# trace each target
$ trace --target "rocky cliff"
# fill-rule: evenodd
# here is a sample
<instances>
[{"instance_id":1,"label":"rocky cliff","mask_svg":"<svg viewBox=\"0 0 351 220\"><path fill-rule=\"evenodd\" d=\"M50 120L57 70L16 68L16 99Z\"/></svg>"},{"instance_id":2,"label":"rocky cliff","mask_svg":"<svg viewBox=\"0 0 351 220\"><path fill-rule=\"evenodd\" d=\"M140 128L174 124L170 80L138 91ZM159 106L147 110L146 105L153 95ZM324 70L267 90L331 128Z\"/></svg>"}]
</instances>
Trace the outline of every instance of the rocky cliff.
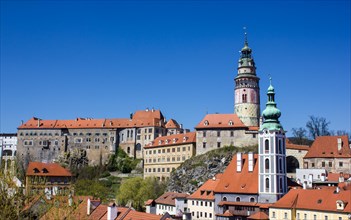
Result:
<instances>
[{"instance_id":1,"label":"rocky cliff","mask_svg":"<svg viewBox=\"0 0 351 220\"><path fill-rule=\"evenodd\" d=\"M198 189L201 185L209 179L214 177L218 173L223 173L226 168L232 159L233 155L239 152L247 152L251 151L257 153L257 146L241 148L234 147L230 147L226 147L211 151L205 154L193 157L187 160L179 167L171 173L171 176L167 187L167 191L170 191L184 193L192 193Z\"/></svg>"}]
</instances>

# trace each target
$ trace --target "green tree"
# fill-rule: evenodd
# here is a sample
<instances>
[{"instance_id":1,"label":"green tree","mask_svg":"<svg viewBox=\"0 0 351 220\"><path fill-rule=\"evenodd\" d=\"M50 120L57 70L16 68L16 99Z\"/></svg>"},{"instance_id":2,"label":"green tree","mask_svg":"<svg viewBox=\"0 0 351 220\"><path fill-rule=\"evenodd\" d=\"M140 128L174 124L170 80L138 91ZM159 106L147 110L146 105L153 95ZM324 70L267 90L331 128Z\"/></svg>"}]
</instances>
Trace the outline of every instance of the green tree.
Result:
<instances>
[{"instance_id":1,"label":"green tree","mask_svg":"<svg viewBox=\"0 0 351 220\"><path fill-rule=\"evenodd\" d=\"M144 179L140 177L136 177L126 180L121 184L117 197L118 202L122 205L127 205L125 204L130 203L134 208L142 212L143 208L144 202L149 199L155 199L164 193L166 187L166 183L158 181L156 178L148 178Z\"/></svg>"},{"instance_id":2,"label":"green tree","mask_svg":"<svg viewBox=\"0 0 351 220\"><path fill-rule=\"evenodd\" d=\"M96 180L86 179L78 179L74 185L75 193L77 195L94 196L95 198L99 198L103 200L107 198L111 191L111 185L109 182L105 182Z\"/></svg>"}]
</instances>

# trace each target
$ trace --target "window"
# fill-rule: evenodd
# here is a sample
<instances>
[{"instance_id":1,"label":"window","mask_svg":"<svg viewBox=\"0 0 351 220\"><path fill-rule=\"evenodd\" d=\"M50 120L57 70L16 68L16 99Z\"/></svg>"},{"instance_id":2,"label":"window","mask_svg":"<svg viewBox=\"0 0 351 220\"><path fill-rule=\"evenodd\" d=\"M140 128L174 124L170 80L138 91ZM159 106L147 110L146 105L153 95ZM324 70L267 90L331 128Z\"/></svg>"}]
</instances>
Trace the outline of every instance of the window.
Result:
<instances>
[{"instance_id":1,"label":"window","mask_svg":"<svg viewBox=\"0 0 351 220\"><path fill-rule=\"evenodd\" d=\"M269 178L266 178L265 181L265 187L267 193L269 190Z\"/></svg>"},{"instance_id":2,"label":"window","mask_svg":"<svg viewBox=\"0 0 351 220\"><path fill-rule=\"evenodd\" d=\"M220 137L220 131L217 131L217 137Z\"/></svg>"},{"instance_id":3,"label":"window","mask_svg":"<svg viewBox=\"0 0 351 220\"><path fill-rule=\"evenodd\" d=\"M325 162L323 160L322 165L322 167L325 167Z\"/></svg>"},{"instance_id":4,"label":"window","mask_svg":"<svg viewBox=\"0 0 351 220\"><path fill-rule=\"evenodd\" d=\"M227 201L227 197L223 197L222 200L223 201Z\"/></svg>"},{"instance_id":5,"label":"window","mask_svg":"<svg viewBox=\"0 0 351 220\"><path fill-rule=\"evenodd\" d=\"M315 213L313 216L313 219L316 220L317 220L317 217Z\"/></svg>"},{"instance_id":6,"label":"window","mask_svg":"<svg viewBox=\"0 0 351 220\"><path fill-rule=\"evenodd\" d=\"M268 153L269 151L269 141L267 138L265 141L265 153Z\"/></svg>"},{"instance_id":7,"label":"window","mask_svg":"<svg viewBox=\"0 0 351 220\"><path fill-rule=\"evenodd\" d=\"M175 152L175 148L172 148L172 152Z\"/></svg>"},{"instance_id":8,"label":"window","mask_svg":"<svg viewBox=\"0 0 351 220\"><path fill-rule=\"evenodd\" d=\"M180 147L178 147L177 150L177 152L180 152Z\"/></svg>"},{"instance_id":9,"label":"window","mask_svg":"<svg viewBox=\"0 0 351 220\"><path fill-rule=\"evenodd\" d=\"M206 142L203 142L203 148L206 148Z\"/></svg>"},{"instance_id":10,"label":"window","mask_svg":"<svg viewBox=\"0 0 351 220\"><path fill-rule=\"evenodd\" d=\"M221 142L217 142L217 148L220 148L221 146Z\"/></svg>"},{"instance_id":11,"label":"window","mask_svg":"<svg viewBox=\"0 0 351 220\"><path fill-rule=\"evenodd\" d=\"M233 137L234 135L234 131L230 131L230 136Z\"/></svg>"},{"instance_id":12,"label":"window","mask_svg":"<svg viewBox=\"0 0 351 220\"><path fill-rule=\"evenodd\" d=\"M206 131L203 131L203 137L206 137Z\"/></svg>"},{"instance_id":13,"label":"window","mask_svg":"<svg viewBox=\"0 0 351 220\"><path fill-rule=\"evenodd\" d=\"M315 167L315 163L311 163L311 167Z\"/></svg>"},{"instance_id":14,"label":"window","mask_svg":"<svg viewBox=\"0 0 351 220\"><path fill-rule=\"evenodd\" d=\"M212 218L212 213L209 213L209 218Z\"/></svg>"},{"instance_id":15,"label":"window","mask_svg":"<svg viewBox=\"0 0 351 220\"><path fill-rule=\"evenodd\" d=\"M284 212L284 219L287 219L287 212Z\"/></svg>"},{"instance_id":16,"label":"window","mask_svg":"<svg viewBox=\"0 0 351 220\"><path fill-rule=\"evenodd\" d=\"M186 147L184 147L183 146L182 151L186 151Z\"/></svg>"},{"instance_id":17,"label":"window","mask_svg":"<svg viewBox=\"0 0 351 220\"><path fill-rule=\"evenodd\" d=\"M236 202L240 202L240 197L236 197Z\"/></svg>"},{"instance_id":18,"label":"window","mask_svg":"<svg viewBox=\"0 0 351 220\"><path fill-rule=\"evenodd\" d=\"M25 140L24 143L25 146L32 146L33 145L33 141L31 140Z\"/></svg>"},{"instance_id":19,"label":"window","mask_svg":"<svg viewBox=\"0 0 351 220\"><path fill-rule=\"evenodd\" d=\"M255 202L255 198L253 197L251 197L250 200L250 202Z\"/></svg>"},{"instance_id":20,"label":"window","mask_svg":"<svg viewBox=\"0 0 351 220\"><path fill-rule=\"evenodd\" d=\"M170 153L170 148L168 148L167 151L167 153Z\"/></svg>"},{"instance_id":21,"label":"window","mask_svg":"<svg viewBox=\"0 0 351 220\"><path fill-rule=\"evenodd\" d=\"M343 162L339 162L339 167L343 167Z\"/></svg>"},{"instance_id":22,"label":"window","mask_svg":"<svg viewBox=\"0 0 351 220\"><path fill-rule=\"evenodd\" d=\"M269 171L269 159L267 159L269 158L265 159L265 170L267 174Z\"/></svg>"},{"instance_id":23,"label":"window","mask_svg":"<svg viewBox=\"0 0 351 220\"><path fill-rule=\"evenodd\" d=\"M329 167L332 167L332 162L330 160L329 165Z\"/></svg>"},{"instance_id":24,"label":"window","mask_svg":"<svg viewBox=\"0 0 351 220\"><path fill-rule=\"evenodd\" d=\"M328 216L326 215L324 219L327 220L328 220Z\"/></svg>"},{"instance_id":25,"label":"window","mask_svg":"<svg viewBox=\"0 0 351 220\"><path fill-rule=\"evenodd\" d=\"M272 212L272 218L275 218L276 217L276 213L274 212Z\"/></svg>"},{"instance_id":26,"label":"window","mask_svg":"<svg viewBox=\"0 0 351 220\"><path fill-rule=\"evenodd\" d=\"M74 143L82 143L82 138L75 138L74 141Z\"/></svg>"},{"instance_id":27,"label":"window","mask_svg":"<svg viewBox=\"0 0 351 220\"><path fill-rule=\"evenodd\" d=\"M245 103L247 102L247 94L242 94L242 102Z\"/></svg>"},{"instance_id":28,"label":"window","mask_svg":"<svg viewBox=\"0 0 351 220\"><path fill-rule=\"evenodd\" d=\"M304 214L304 220L307 220L307 214Z\"/></svg>"},{"instance_id":29,"label":"window","mask_svg":"<svg viewBox=\"0 0 351 220\"><path fill-rule=\"evenodd\" d=\"M152 128L149 128L149 133L152 133Z\"/></svg>"},{"instance_id":30,"label":"window","mask_svg":"<svg viewBox=\"0 0 351 220\"><path fill-rule=\"evenodd\" d=\"M209 206L212 207L212 202L209 202Z\"/></svg>"}]
</instances>

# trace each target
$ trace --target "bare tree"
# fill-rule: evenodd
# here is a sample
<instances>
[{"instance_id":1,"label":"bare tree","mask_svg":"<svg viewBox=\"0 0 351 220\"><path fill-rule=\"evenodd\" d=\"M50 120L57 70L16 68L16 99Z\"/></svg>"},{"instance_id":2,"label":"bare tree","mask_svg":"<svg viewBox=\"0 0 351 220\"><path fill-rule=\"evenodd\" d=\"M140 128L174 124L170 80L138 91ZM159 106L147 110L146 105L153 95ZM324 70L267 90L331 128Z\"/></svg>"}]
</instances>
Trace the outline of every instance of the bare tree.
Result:
<instances>
[{"instance_id":1,"label":"bare tree","mask_svg":"<svg viewBox=\"0 0 351 220\"><path fill-rule=\"evenodd\" d=\"M289 138L289 140L290 140L295 144L301 145L305 144L310 145L308 144L309 140L307 138L307 130L304 128L301 127L297 128L292 128L292 130L293 138Z\"/></svg>"},{"instance_id":2,"label":"bare tree","mask_svg":"<svg viewBox=\"0 0 351 220\"><path fill-rule=\"evenodd\" d=\"M323 117L309 116L310 118L308 122L306 123L306 127L308 130L311 137L312 138L314 139L318 136L329 136L330 134L329 128L328 127L330 123Z\"/></svg>"}]
</instances>

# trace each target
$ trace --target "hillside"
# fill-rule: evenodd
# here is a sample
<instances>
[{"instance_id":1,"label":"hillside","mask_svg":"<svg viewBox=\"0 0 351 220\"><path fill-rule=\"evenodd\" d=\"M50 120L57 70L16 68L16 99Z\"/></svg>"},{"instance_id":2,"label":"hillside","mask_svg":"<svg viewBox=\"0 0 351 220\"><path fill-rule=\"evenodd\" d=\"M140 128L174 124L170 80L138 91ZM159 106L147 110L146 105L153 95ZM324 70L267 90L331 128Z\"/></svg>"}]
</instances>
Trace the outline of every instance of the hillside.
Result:
<instances>
[{"instance_id":1,"label":"hillside","mask_svg":"<svg viewBox=\"0 0 351 220\"><path fill-rule=\"evenodd\" d=\"M212 178L218 173L222 173L226 168L232 159L233 155L239 152L247 152L251 151L257 153L257 146L247 147L242 148L230 146L211 151L205 154L193 157L187 160L179 167L171 173L170 179L167 187L167 191L171 191L185 193L192 193L206 181L211 178Z\"/></svg>"}]
</instances>

